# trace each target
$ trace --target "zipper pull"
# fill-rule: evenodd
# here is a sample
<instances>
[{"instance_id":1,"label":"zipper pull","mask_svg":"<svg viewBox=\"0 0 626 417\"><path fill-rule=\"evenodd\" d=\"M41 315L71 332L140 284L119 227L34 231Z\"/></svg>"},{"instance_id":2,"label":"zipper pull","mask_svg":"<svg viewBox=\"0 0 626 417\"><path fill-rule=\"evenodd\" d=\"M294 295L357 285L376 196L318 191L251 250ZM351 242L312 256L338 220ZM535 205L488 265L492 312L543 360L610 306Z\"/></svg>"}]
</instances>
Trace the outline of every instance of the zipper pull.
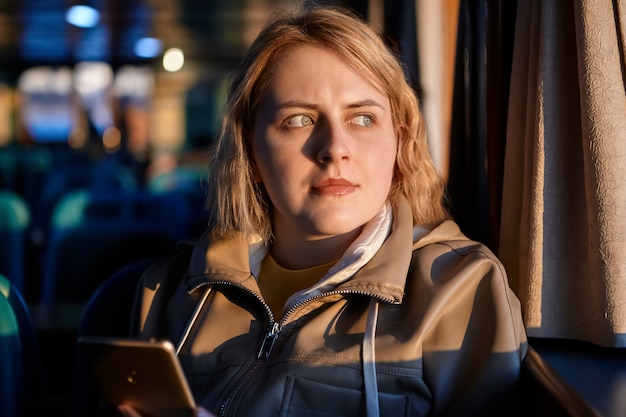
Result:
<instances>
[{"instance_id":1,"label":"zipper pull","mask_svg":"<svg viewBox=\"0 0 626 417\"><path fill-rule=\"evenodd\" d=\"M278 337L281 330L281 326L278 322L274 322L269 328L257 357L257 359L267 360L271 353L273 347Z\"/></svg>"}]
</instances>

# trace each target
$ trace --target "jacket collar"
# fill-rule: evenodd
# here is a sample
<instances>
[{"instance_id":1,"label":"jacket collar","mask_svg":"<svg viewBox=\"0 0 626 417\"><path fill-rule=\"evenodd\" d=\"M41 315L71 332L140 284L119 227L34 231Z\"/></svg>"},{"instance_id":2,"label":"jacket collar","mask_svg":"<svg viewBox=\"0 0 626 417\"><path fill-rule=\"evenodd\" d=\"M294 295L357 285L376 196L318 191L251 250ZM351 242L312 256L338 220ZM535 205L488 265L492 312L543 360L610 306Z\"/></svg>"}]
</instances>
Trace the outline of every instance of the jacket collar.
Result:
<instances>
[{"instance_id":1,"label":"jacket collar","mask_svg":"<svg viewBox=\"0 0 626 417\"><path fill-rule=\"evenodd\" d=\"M370 294L392 303L400 303L403 296L407 273L413 251L428 244L462 236L454 221L445 221L433 230L417 234L422 236L415 243L411 211L407 200L401 200L393 204L393 219L389 236L368 263L357 271L351 278L337 286L336 290ZM238 235L226 240L211 240L206 232L196 243L191 258L188 283L192 288L201 284L220 281L238 284L258 293L258 287L250 266L256 262L251 257L251 253L259 253L258 243L251 244L258 247L252 252L251 245Z\"/></svg>"},{"instance_id":2,"label":"jacket collar","mask_svg":"<svg viewBox=\"0 0 626 417\"><path fill-rule=\"evenodd\" d=\"M448 242L460 240L467 242L467 238L461 231L456 223L452 220L446 220L441 223L431 230L414 239L413 250L416 250L431 244L447 241Z\"/></svg>"}]
</instances>

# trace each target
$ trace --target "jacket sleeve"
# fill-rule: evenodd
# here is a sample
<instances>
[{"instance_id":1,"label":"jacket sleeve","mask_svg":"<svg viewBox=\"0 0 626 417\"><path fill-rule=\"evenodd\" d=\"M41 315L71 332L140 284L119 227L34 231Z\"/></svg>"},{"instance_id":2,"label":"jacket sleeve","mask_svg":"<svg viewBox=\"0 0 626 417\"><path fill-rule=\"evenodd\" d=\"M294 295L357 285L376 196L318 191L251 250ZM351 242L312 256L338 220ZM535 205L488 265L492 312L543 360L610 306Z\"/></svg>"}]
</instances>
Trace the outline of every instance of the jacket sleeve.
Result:
<instances>
[{"instance_id":1,"label":"jacket sleeve","mask_svg":"<svg viewBox=\"0 0 626 417\"><path fill-rule=\"evenodd\" d=\"M509 287L505 271L498 259L484 246L465 241L458 244L454 242L431 245L420 255L422 288L432 292L426 317L429 328L425 333L423 356L424 379L431 389L433 401L433 416L514 415L518 408L518 384L521 364L526 352L526 339L519 301Z\"/></svg>"}]
</instances>

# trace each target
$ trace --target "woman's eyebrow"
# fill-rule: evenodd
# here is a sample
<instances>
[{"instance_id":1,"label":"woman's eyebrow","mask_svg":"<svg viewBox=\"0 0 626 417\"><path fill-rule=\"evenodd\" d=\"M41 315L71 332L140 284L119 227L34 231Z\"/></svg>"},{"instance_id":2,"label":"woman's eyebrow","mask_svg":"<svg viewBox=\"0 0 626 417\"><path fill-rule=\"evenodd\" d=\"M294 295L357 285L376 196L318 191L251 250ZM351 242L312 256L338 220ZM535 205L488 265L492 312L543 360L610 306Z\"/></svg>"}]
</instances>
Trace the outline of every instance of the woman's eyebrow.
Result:
<instances>
[{"instance_id":1,"label":"woman's eyebrow","mask_svg":"<svg viewBox=\"0 0 626 417\"><path fill-rule=\"evenodd\" d=\"M288 101L277 103L277 109L296 108L302 108L315 109L319 108L315 104L303 101L295 100L291 100L289 101Z\"/></svg>"},{"instance_id":2,"label":"woman's eyebrow","mask_svg":"<svg viewBox=\"0 0 626 417\"><path fill-rule=\"evenodd\" d=\"M316 109L320 108L316 104L308 102L296 100L290 100L285 102L277 103L277 109L294 108L303 108ZM351 109L366 107L378 107L384 110L387 108L381 104L377 101L372 99L364 99L353 102L348 103L345 107Z\"/></svg>"},{"instance_id":3,"label":"woman's eyebrow","mask_svg":"<svg viewBox=\"0 0 626 417\"><path fill-rule=\"evenodd\" d=\"M351 109L365 107L378 107L384 110L387 108L375 100L371 99L363 99L365 100L361 100L351 103L349 103L346 107Z\"/></svg>"}]
</instances>

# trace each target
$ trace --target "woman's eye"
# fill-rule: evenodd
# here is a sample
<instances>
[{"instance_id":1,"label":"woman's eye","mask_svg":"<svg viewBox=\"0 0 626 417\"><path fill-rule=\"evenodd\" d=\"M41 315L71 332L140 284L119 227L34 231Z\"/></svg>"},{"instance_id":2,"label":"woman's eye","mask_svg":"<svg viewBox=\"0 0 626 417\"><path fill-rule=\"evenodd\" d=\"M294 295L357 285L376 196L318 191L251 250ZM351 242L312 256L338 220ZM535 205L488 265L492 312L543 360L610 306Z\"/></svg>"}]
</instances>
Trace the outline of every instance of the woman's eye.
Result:
<instances>
[{"instance_id":1,"label":"woman's eye","mask_svg":"<svg viewBox=\"0 0 626 417\"><path fill-rule=\"evenodd\" d=\"M286 125L290 127L304 127L308 126L313 125L313 118L307 115L297 115L292 117L291 117L286 120Z\"/></svg>"},{"instance_id":2,"label":"woman's eye","mask_svg":"<svg viewBox=\"0 0 626 417\"><path fill-rule=\"evenodd\" d=\"M352 123L356 124L360 126L368 127L372 125L373 123L373 119L374 118L369 115L358 115L352 119Z\"/></svg>"}]
</instances>

